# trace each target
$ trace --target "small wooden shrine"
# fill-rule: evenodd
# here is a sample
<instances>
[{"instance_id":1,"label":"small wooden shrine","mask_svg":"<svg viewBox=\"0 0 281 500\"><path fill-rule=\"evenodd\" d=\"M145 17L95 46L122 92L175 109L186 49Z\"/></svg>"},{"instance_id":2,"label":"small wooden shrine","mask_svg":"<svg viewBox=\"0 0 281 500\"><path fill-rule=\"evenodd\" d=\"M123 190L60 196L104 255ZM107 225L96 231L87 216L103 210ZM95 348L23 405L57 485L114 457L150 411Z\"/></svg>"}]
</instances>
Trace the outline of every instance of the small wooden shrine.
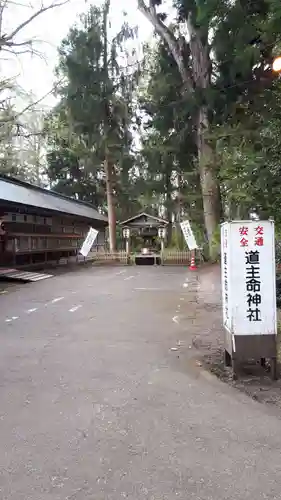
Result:
<instances>
[{"instance_id":1,"label":"small wooden shrine","mask_svg":"<svg viewBox=\"0 0 281 500\"><path fill-rule=\"evenodd\" d=\"M151 215L145 212L143 212L135 216L120 223L120 224L123 229L123 236L127 242L127 251L129 254L130 242L136 247L139 252L147 254L158 252L164 248L165 231L168 224L168 221L153 215Z\"/></svg>"}]
</instances>

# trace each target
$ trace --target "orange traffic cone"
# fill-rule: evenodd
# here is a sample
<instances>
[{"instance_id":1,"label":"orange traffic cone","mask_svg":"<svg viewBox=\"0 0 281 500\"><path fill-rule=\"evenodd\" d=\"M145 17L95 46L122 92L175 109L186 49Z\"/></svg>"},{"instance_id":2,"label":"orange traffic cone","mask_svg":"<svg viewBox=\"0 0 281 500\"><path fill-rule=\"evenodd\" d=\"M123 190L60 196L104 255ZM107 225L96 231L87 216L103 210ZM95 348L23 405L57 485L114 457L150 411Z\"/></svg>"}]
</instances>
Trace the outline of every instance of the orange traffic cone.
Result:
<instances>
[{"instance_id":1,"label":"orange traffic cone","mask_svg":"<svg viewBox=\"0 0 281 500\"><path fill-rule=\"evenodd\" d=\"M189 267L189 270L197 270L197 267L195 261L195 256L193 252L191 258L191 263Z\"/></svg>"}]
</instances>

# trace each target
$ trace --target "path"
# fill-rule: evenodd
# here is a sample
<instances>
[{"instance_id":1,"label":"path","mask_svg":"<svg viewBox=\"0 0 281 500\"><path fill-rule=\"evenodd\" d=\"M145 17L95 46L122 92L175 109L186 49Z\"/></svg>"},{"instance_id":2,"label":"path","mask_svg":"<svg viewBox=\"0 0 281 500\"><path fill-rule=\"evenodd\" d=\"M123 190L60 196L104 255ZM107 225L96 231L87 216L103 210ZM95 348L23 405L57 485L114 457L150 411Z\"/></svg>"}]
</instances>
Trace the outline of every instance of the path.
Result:
<instances>
[{"instance_id":1,"label":"path","mask_svg":"<svg viewBox=\"0 0 281 500\"><path fill-rule=\"evenodd\" d=\"M136 268L95 268L64 274L37 284L20 286L0 296L0 443L0 496L2 500L116 500L121 499L178 500L259 500L280 498L281 482L281 421L266 408L223 384L206 380L187 362L183 363L180 355L182 343L187 351L192 325L185 331L180 321L181 311L192 307L192 278L184 269L140 267Z\"/></svg>"}]
</instances>

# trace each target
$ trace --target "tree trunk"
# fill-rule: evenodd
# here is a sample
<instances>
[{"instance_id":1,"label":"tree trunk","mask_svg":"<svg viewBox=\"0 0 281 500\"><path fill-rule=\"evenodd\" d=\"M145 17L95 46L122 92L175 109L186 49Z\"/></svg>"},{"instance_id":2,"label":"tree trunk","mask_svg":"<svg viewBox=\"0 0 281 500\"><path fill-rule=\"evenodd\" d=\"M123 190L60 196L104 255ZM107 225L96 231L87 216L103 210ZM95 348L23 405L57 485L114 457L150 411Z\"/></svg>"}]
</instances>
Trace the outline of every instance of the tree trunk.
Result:
<instances>
[{"instance_id":1,"label":"tree trunk","mask_svg":"<svg viewBox=\"0 0 281 500\"><path fill-rule=\"evenodd\" d=\"M177 189L178 191L176 203L176 212L175 216L176 222L176 241L177 249L181 250L184 249L186 244L184 238L180 225L180 223L182 220L182 198L181 194L182 184L182 177L180 173L178 173L177 176Z\"/></svg>"},{"instance_id":2,"label":"tree trunk","mask_svg":"<svg viewBox=\"0 0 281 500\"><path fill-rule=\"evenodd\" d=\"M116 220L115 201L113 185L113 171L112 166L107 155L104 162L104 167L106 179L106 183L107 203L108 210L109 232L109 240L110 252L116 252Z\"/></svg>"},{"instance_id":3,"label":"tree trunk","mask_svg":"<svg viewBox=\"0 0 281 500\"><path fill-rule=\"evenodd\" d=\"M110 252L116 252L116 217L114 189L113 182L114 182L113 167L109 152L110 121L110 112L107 92L108 72L108 17L110 6L110 0L106 0L103 10L103 33L104 39L103 66L105 82L104 83L104 93L103 97L104 103L104 128L105 148L104 167L106 182L107 205L108 209L109 235L109 240Z\"/></svg>"},{"instance_id":4,"label":"tree trunk","mask_svg":"<svg viewBox=\"0 0 281 500\"><path fill-rule=\"evenodd\" d=\"M209 126L207 112L206 108L202 107L198 109L197 126L197 142L199 167L203 204L205 227L208 239L210 254L211 258L213 251L212 243L213 235L220 222L220 198L217 178L214 169L214 152L212 148L208 143L206 136Z\"/></svg>"}]
</instances>

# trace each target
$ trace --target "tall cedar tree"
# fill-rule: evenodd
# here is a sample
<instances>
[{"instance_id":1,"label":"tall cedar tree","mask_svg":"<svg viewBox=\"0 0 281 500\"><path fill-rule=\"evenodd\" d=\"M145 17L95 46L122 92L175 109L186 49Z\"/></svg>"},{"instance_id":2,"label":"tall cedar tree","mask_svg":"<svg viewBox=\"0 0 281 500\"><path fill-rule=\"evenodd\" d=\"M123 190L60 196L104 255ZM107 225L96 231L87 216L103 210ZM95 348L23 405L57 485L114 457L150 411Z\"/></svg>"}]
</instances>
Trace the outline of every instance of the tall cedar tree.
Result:
<instances>
[{"instance_id":1,"label":"tall cedar tree","mask_svg":"<svg viewBox=\"0 0 281 500\"><path fill-rule=\"evenodd\" d=\"M212 66L210 57L209 33L211 26L211 21L215 12L217 2L211 1L207 6L205 0L177 0L175 3L178 15L178 21L184 24L188 32L188 39L181 35L177 30L165 23L166 16L157 10L162 4L162 0L138 0L139 9L152 24L159 35L166 42L179 70L182 80L182 95L188 95L194 104L193 118L196 131L195 143L196 143L203 201L205 225L211 252L212 250L212 238L219 222L221 213L219 187L216 171L214 152L206 136L210 126L208 98L208 93L211 86L211 76Z\"/></svg>"},{"instance_id":2,"label":"tall cedar tree","mask_svg":"<svg viewBox=\"0 0 281 500\"><path fill-rule=\"evenodd\" d=\"M223 126L243 121L249 131L256 128L261 116L265 117L265 108L269 109L265 96L266 90L271 89L272 81L271 63L273 49L280 44L281 9L279 0L258 0L254 1L242 0L173 0L176 13L173 25L167 25L166 16L161 10L163 0L138 0L139 9L151 23L160 37L167 42L169 50L177 65L183 82L182 94L189 97L194 106L193 118L196 129L196 142L203 199L205 225L210 243L221 213L220 200L220 184L221 178L216 153L216 143L215 134L210 134L217 125ZM225 194L225 183L223 178L222 189ZM267 93L266 98L271 95Z\"/></svg>"},{"instance_id":3,"label":"tall cedar tree","mask_svg":"<svg viewBox=\"0 0 281 500\"><path fill-rule=\"evenodd\" d=\"M181 94L182 86L181 78L176 64L166 47L166 43L160 40L152 52L147 51L146 58L148 62L145 90L139 99L148 119L142 137L142 147L141 151L146 167L146 188L162 202L166 217L170 224L174 220L179 220L183 212L197 224L202 225L202 208L200 192L200 185L196 168L196 150L193 139L193 125L188 108L188 103L184 102ZM169 232L169 241L171 236L171 232Z\"/></svg>"},{"instance_id":4,"label":"tall cedar tree","mask_svg":"<svg viewBox=\"0 0 281 500\"><path fill-rule=\"evenodd\" d=\"M134 31L125 23L115 37L110 37L109 18L110 1L107 0L101 8L91 7L86 15L82 16L79 24L70 29L69 34L60 47L60 62L57 75L65 81L60 90L60 109L56 111L60 125L57 127L59 131L51 141L62 161L60 166L64 177L68 177L72 171L82 192L81 180L86 180L86 189L92 185L97 199L105 185L109 223L110 251L116 251L116 199L120 175L129 170L132 139L131 131L132 109L131 100L135 83L135 75L129 72L126 66L121 68L119 64L119 52L126 52L126 40L134 35ZM54 151L49 151L49 172L54 166Z\"/></svg>"}]
</instances>

